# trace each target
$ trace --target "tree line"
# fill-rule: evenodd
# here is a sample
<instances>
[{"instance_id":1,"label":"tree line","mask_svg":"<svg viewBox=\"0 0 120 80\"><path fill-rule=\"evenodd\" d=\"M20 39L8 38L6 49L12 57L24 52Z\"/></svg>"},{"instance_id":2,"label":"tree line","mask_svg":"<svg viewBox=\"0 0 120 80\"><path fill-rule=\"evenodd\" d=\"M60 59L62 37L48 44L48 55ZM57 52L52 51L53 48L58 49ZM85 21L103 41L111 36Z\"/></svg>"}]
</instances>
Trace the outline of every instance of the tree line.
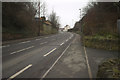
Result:
<instances>
[{"instance_id":1,"label":"tree line","mask_svg":"<svg viewBox=\"0 0 120 80\"><path fill-rule=\"evenodd\" d=\"M117 26L117 20L119 15L120 15L118 11L119 8L118 8L120 4L117 2L90 2L83 10L83 17L80 21L76 23L75 27L82 27L82 30L85 35L93 35L100 34L98 35L111 34L116 34L118 33Z\"/></svg>"},{"instance_id":2,"label":"tree line","mask_svg":"<svg viewBox=\"0 0 120 80\"><path fill-rule=\"evenodd\" d=\"M46 7L46 3L44 2L3 2L2 5L2 31L3 35L2 36L3 40L14 39L28 37L38 36L38 32L39 26L38 24L41 24L39 23L35 20L36 15L39 19L41 18L39 17L46 17L47 12L46 9L47 11ZM59 26L55 24L59 24L58 18L55 12L52 12L49 16L50 18L49 17L49 22L53 23L52 24L52 28L53 27L57 28ZM55 20L50 19L54 16ZM40 12L40 16L37 16L39 14ZM40 5L40 9L39 7Z\"/></svg>"}]
</instances>

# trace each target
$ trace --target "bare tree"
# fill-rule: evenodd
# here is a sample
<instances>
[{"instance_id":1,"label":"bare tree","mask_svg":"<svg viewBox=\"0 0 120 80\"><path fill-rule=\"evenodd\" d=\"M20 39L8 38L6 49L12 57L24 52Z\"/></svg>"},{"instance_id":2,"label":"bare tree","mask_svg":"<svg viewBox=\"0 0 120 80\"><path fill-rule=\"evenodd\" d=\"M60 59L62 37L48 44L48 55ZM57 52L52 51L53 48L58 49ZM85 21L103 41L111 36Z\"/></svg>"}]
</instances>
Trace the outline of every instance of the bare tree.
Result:
<instances>
[{"instance_id":1,"label":"bare tree","mask_svg":"<svg viewBox=\"0 0 120 80\"><path fill-rule=\"evenodd\" d=\"M42 0L36 0L38 1L34 2L34 4L37 10L36 16L41 17L42 16L46 16L46 9L47 11L46 7L46 3L41 1Z\"/></svg>"},{"instance_id":2,"label":"bare tree","mask_svg":"<svg viewBox=\"0 0 120 80\"><path fill-rule=\"evenodd\" d=\"M41 10L42 9L43 16L46 16L46 4L47 3L43 2L42 6Z\"/></svg>"},{"instance_id":3,"label":"bare tree","mask_svg":"<svg viewBox=\"0 0 120 80\"><path fill-rule=\"evenodd\" d=\"M55 28L59 27L60 23L59 22L59 15L58 17L54 11L52 11L52 12L49 16L49 18L48 18L51 23L52 23L52 27Z\"/></svg>"}]
</instances>

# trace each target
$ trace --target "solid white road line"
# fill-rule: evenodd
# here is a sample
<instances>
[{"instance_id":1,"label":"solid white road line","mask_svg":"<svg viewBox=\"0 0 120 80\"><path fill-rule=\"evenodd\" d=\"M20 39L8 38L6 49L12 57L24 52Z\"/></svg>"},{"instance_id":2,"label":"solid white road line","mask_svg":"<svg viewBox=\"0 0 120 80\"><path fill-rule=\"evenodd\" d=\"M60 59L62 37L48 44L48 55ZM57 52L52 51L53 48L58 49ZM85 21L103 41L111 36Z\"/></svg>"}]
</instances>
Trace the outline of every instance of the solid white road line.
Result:
<instances>
[{"instance_id":1,"label":"solid white road line","mask_svg":"<svg viewBox=\"0 0 120 80\"><path fill-rule=\"evenodd\" d=\"M44 42L39 44L43 45L41 44L46 44L48 42Z\"/></svg>"},{"instance_id":2,"label":"solid white road line","mask_svg":"<svg viewBox=\"0 0 120 80\"><path fill-rule=\"evenodd\" d=\"M44 55L44 57L49 55L51 53L57 49L55 48L51 50L51 51Z\"/></svg>"},{"instance_id":3,"label":"solid white road line","mask_svg":"<svg viewBox=\"0 0 120 80\"><path fill-rule=\"evenodd\" d=\"M92 74L91 70L88 59L87 53L84 45L85 56L87 64L88 72L90 80L92 80Z\"/></svg>"},{"instance_id":4,"label":"solid white road line","mask_svg":"<svg viewBox=\"0 0 120 80\"><path fill-rule=\"evenodd\" d=\"M68 46L63 52L57 59L54 63L45 73L40 80L44 80L42 79L46 77L46 76L55 65L58 61L63 55L69 47L71 44L71 42Z\"/></svg>"},{"instance_id":5,"label":"solid white road line","mask_svg":"<svg viewBox=\"0 0 120 80\"><path fill-rule=\"evenodd\" d=\"M10 80L14 78L29 68L32 67L32 64L31 64L27 66L18 72L7 79L8 80Z\"/></svg>"},{"instance_id":6,"label":"solid white road line","mask_svg":"<svg viewBox=\"0 0 120 80\"><path fill-rule=\"evenodd\" d=\"M13 54L24 51L25 50L27 50L34 47L35 46L31 46L31 47L26 48L13 52L9 54Z\"/></svg>"},{"instance_id":7,"label":"solid white road line","mask_svg":"<svg viewBox=\"0 0 120 80\"><path fill-rule=\"evenodd\" d=\"M59 45L61 46L65 43L64 42Z\"/></svg>"}]
</instances>

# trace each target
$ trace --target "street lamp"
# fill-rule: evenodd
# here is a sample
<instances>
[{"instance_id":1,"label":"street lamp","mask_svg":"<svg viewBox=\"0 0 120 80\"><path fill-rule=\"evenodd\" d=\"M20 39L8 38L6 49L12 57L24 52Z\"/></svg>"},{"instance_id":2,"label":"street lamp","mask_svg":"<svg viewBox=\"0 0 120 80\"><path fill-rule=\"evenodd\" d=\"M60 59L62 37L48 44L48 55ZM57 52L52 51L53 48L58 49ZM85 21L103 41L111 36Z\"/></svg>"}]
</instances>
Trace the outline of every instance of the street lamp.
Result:
<instances>
[{"instance_id":1,"label":"street lamp","mask_svg":"<svg viewBox=\"0 0 120 80\"><path fill-rule=\"evenodd\" d=\"M82 9L78 9L80 10L80 19L79 23L80 27L80 31L83 38L83 31L82 20Z\"/></svg>"},{"instance_id":2,"label":"street lamp","mask_svg":"<svg viewBox=\"0 0 120 80\"><path fill-rule=\"evenodd\" d=\"M80 11L80 20L81 18L81 9L79 9Z\"/></svg>"}]
</instances>

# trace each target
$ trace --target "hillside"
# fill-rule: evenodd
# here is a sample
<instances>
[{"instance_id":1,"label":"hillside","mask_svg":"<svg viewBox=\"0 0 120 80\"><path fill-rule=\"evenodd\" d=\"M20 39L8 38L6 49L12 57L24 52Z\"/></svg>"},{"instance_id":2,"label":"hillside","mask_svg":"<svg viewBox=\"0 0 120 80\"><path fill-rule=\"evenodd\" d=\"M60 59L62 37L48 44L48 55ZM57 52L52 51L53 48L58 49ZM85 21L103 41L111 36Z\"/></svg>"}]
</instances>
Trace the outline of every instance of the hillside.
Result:
<instances>
[{"instance_id":1,"label":"hillside","mask_svg":"<svg viewBox=\"0 0 120 80\"><path fill-rule=\"evenodd\" d=\"M41 18L41 21L39 17L37 21L35 17L35 16L37 13L37 8L35 8L34 3L30 2L32 3L28 2L3 2L2 5L2 25L3 23L2 28L2 39L3 41L10 40L18 39L23 38L33 37L37 36L42 35L52 34L57 32L57 29L55 28L52 27L54 26L47 24L46 25L47 20L42 20ZM51 24L50 20L49 23Z\"/></svg>"},{"instance_id":2,"label":"hillside","mask_svg":"<svg viewBox=\"0 0 120 80\"><path fill-rule=\"evenodd\" d=\"M115 6L119 3L111 2L100 2L96 3L89 3L89 6L85 7L84 10L85 14L81 20L77 22L76 23L74 29L73 27L73 31L74 31L80 34L81 32L83 35L83 41L84 45L88 47L99 48L110 50L119 50L119 37L118 33L117 24L118 16L120 16L120 13L119 15L117 8L119 7Z\"/></svg>"}]
</instances>

